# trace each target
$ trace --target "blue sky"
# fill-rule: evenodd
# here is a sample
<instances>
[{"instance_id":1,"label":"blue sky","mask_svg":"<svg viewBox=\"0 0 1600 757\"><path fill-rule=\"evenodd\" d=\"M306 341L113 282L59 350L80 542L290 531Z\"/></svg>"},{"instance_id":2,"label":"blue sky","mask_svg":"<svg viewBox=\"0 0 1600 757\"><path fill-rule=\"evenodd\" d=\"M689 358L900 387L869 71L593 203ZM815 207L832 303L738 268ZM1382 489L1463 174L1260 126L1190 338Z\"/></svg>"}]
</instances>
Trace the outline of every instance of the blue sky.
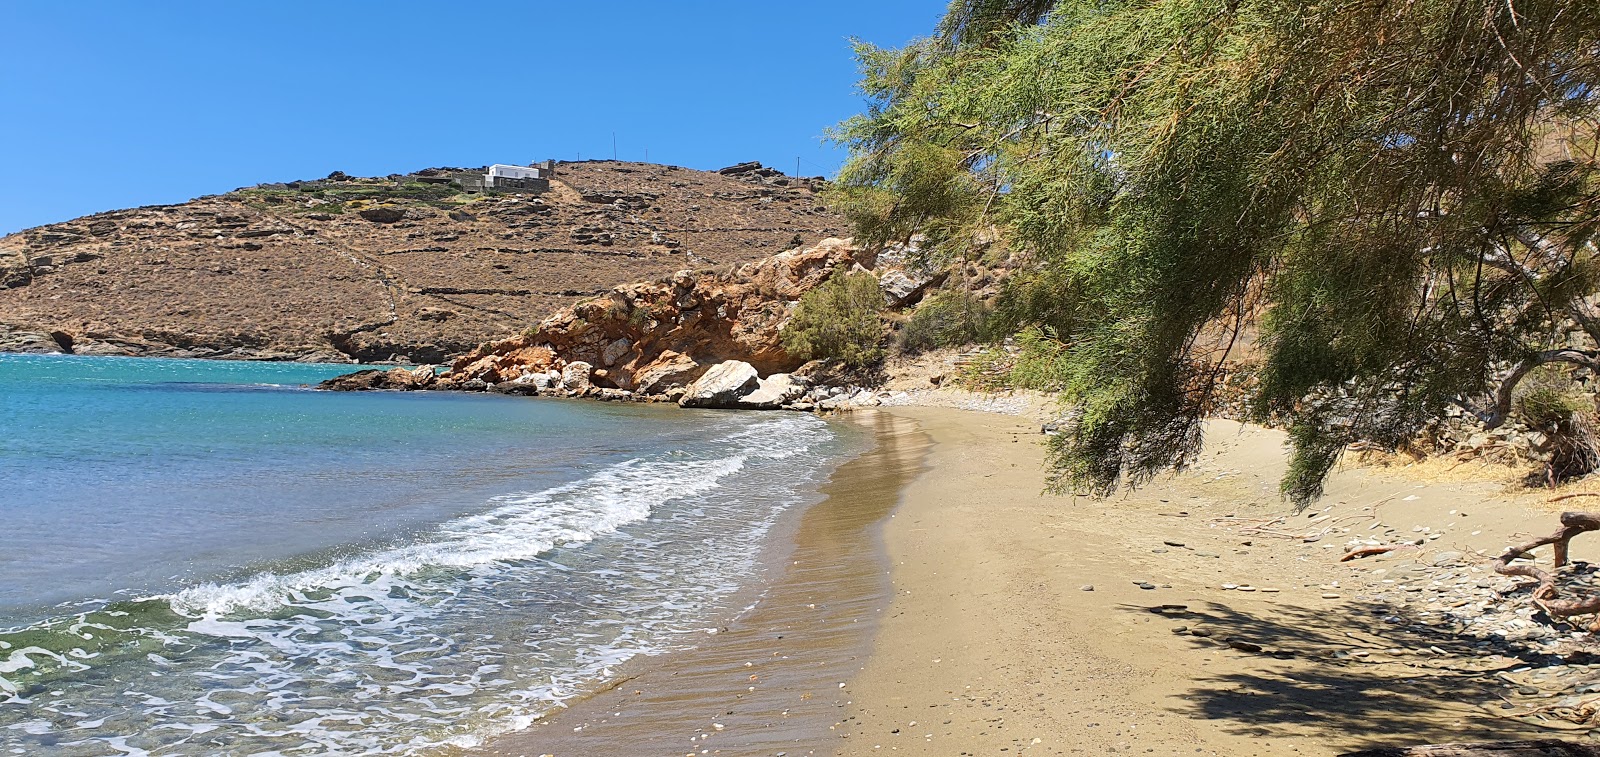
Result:
<instances>
[{"instance_id":1,"label":"blue sky","mask_svg":"<svg viewBox=\"0 0 1600 757\"><path fill-rule=\"evenodd\" d=\"M832 174L844 154L821 138L826 128L862 108L848 37L895 47L933 30L945 0L678 2L443 2L308 0L241 2L0 0L0 146L0 233L115 208L174 202L258 183L324 176L337 169L353 175L382 175L427 167L612 156L614 132L618 157L712 169L750 159L792 172L798 156L805 174Z\"/></svg>"}]
</instances>

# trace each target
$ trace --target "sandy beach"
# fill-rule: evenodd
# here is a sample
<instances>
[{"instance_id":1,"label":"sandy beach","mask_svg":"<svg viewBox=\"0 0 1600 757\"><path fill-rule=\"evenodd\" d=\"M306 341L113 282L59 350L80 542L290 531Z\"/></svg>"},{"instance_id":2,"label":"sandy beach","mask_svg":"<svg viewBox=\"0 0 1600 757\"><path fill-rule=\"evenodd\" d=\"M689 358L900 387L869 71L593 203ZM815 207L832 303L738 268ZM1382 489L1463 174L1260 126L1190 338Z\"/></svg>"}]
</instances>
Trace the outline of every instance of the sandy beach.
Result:
<instances>
[{"instance_id":1,"label":"sandy beach","mask_svg":"<svg viewBox=\"0 0 1600 757\"><path fill-rule=\"evenodd\" d=\"M489 753L520 755L669 754L1005 755L1009 754L1334 755L1374 746L1550 736L1552 731L1510 717L1527 709L1505 677L1520 664L1513 652L1400 616L1463 604L1453 586L1486 594L1495 578L1484 563L1513 538L1554 530L1553 505L1465 475L1426 478L1408 469L1351 466L1334 474L1323 502L1299 513L1277 496L1283 453L1281 433L1213 420L1204 456L1193 468L1105 501L1044 495L1040 426L1024 417L915 406L857 413L877 425L890 446L844 467L796 531L793 564L753 609L693 650L645 661L613 688L491 745ZM1380 557L1339 563L1349 540L1384 533L1424 543ZM1580 560L1600 546L1574 543Z\"/></svg>"}]
</instances>

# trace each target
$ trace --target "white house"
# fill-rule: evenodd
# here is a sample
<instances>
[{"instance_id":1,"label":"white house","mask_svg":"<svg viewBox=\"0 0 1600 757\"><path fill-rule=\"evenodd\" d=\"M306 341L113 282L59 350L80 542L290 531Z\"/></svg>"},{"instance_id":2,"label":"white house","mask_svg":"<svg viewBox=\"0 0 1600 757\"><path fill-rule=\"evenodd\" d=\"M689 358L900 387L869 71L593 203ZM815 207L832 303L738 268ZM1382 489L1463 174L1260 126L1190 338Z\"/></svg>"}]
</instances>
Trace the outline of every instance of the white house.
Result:
<instances>
[{"instance_id":1,"label":"white house","mask_svg":"<svg viewBox=\"0 0 1600 757\"><path fill-rule=\"evenodd\" d=\"M494 164L489 167L486 176L490 184L497 178L518 179L536 179L547 178L540 167L530 167L501 164Z\"/></svg>"}]
</instances>

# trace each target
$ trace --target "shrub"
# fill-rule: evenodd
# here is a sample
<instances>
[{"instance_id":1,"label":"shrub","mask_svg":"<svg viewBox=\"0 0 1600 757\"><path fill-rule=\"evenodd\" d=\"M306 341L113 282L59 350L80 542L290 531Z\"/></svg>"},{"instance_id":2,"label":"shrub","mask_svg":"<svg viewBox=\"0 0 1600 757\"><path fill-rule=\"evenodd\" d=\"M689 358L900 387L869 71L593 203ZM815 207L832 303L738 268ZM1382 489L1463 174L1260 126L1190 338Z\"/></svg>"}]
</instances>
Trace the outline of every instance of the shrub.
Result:
<instances>
[{"instance_id":1,"label":"shrub","mask_svg":"<svg viewBox=\"0 0 1600 757\"><path fill-rule=\"evenodd\" d=\"M899 350L904 353L916 353L936 348L960 346L990 339L989 323L991 310L980 298L965 290L941 290L927 297L914 311L899 334L898 343Z\"/></svg>"},{"instance_id":2,"label":"shrub","mask_svg":"<svg viewBox=\"0 0 1600 757\"><path fill-rule=\"evenodd\" d=\"M884 326L881 310L883 299L876 279L867 272L841 272L836 273L825 283L802 296L793 317L783 329L781 336L785 349L798 358L837 360L850 369L864 369L881 361L884 352L880 345Z\"/></svg>"}]
</instances>

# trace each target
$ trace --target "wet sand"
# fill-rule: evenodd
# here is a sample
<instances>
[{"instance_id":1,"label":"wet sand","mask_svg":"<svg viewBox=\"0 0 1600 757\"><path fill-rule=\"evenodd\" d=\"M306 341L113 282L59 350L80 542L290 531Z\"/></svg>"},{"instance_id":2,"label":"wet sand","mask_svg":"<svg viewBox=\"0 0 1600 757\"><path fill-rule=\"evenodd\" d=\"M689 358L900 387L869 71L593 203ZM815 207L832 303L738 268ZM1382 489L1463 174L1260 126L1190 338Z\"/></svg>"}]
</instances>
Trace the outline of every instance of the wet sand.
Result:
<instances>
[{"instance_id":1,"label":"wet sand","mask_svg":"<svg viewBox=\"0 0 1600 757\"><path fill-rule=\"evenodd\" d=\"M897 505L904 486L920 471L930 442L914 422L885 413L853 413L849 420L870 426L877 440L873 449L841 465L821 491L827 498L803 511L789 536L793 548L754 607L689 650L635 661L608 689L544 718L526 730L501 736L475 755L663 755L692 753L790 755L831 754L837 739L833 727L849 700L849 691L839 686L860 670L890 590L879 525Z\"/></svg>"}]
</instances>

